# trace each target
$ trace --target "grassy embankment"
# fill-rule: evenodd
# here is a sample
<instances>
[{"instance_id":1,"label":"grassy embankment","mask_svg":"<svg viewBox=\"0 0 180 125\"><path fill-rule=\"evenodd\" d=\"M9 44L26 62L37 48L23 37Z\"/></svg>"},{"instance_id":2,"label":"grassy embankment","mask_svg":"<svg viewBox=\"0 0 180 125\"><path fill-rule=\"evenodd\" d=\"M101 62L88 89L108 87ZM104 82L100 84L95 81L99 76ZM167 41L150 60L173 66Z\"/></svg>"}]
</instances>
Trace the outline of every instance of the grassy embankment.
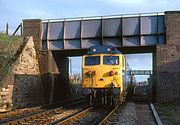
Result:
<instances>
[{"instance_id":1,"label":"grassy embankment","mask_svg":"<svg viewBox=\"0 0 180 125\"><path fill-rule=\"evenodd\" d=\"M0 34L0 87L2 87L3 81L3 80L9 72L10 72L14 62L15 62L16 58L16 56L21 45L22 45L23 41L21 36L9 36L5 34L1 33Z\"/></svg>"}]
</instances>

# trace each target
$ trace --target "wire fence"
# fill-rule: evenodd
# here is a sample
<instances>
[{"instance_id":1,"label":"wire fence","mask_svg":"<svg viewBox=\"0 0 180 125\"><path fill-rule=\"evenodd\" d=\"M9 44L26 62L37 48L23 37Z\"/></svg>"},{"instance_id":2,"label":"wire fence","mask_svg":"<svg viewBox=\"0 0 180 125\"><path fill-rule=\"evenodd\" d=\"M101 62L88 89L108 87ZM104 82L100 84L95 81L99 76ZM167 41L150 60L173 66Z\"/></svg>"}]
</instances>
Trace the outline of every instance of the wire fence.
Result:
<instances>
[{"instance_id":1,"label":"wire fence","mask_svg":"<svg viewBox=\"0 0 180 125\"><path fill-rule=\"evenodd\" d=\"M10 36L19 35L17 36L22 36L23 32L22 34L23 30L22 32L23 28L22 30L23 27L21 26L23 26L21 22L18 26L16 24L16 26L8 24L10 23L5 23L3 26L1 23L0 28L0 33L3 33Z\"/></svg>"},{"instance_id":2,"label":"wire fence","mask_svg":"<svg viewBox=\"0 0 180 125\"><path fill-rule=\"evenodd\" d=\"M23 40L21 36L9 36L3 33L0 33L0 88L3 84L3 81L6 76L11 70L15 61L17 58L17 56L22 47L23 43Z\"/></svg>"}]
</instances>

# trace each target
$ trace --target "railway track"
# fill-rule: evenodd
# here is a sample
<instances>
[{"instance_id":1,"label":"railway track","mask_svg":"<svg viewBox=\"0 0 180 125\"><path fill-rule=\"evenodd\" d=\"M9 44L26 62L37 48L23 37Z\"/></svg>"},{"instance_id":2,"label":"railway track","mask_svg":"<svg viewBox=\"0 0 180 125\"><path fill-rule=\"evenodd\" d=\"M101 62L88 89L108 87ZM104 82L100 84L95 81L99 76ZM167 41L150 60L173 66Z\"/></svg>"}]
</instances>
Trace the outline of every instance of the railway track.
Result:
<instances>
[{"instance_id":1,"label":"railway track","mask_svg":"<svg viewBox=\"0 0 180 125\"><path fill-rule=\"evenodd\" d=\"M111 112L113 108L112 106L105 106L101 107L90 107L70 117L66 119L60 121L60 122L56 123L56 124L60 125L64 124L62 125L77 125L81 124L88 125L94 125L98 124L101 120Z\"/></svg>"},{"instance_id":2,"label":"railway track","mask_svg":"<svg viewBox=\"0 0 180 125\"><path fill-rule=\"evenodd\" d=\"M162 124L157 114L157 113L154 108L153 104L147 104L139 103L129 102L121 106L116 108L99 123L99 125L108 125L112 124L129 125L162 125Z\"/></svg>"},{"instance_id":3,"label":"railway track","mask_svg":"<svg viewBox=\"0 0 180 125\"><path fill-rule=\"evenodd\" d=\"M26 114L21 114L18 118L17 116L11 117L10 116L12 115L9 115L9 120L7 117L5 121L0 120L1 121L0 124L9 125L30 124L48 124L55 121L57 119L59 119L67 117L72 114L77 112L87 107L87 106L88 105L83 103L86 102L86 98L84 98L80 97L82 98L77 98L68 100L64 100L63 104L62 102L61 102L54 104L41 106L41 108L36 108L37 110L34 109L34 110L29 109L29 112Z\"/></svg>"},{"instance_id":4,"label":"railway track","mask_svg":"<svg viewBox=\"0 0 180 125\"><path fill-rule=\"evenodd\" d=\"M103 106L99 107L97 106L93 107L89 107L86 105L80 105L80 101L75 101L77 102L71 103L71 106L61 107L56 108L29 116L14 120L9 122L4 123L2 124L9 125L17 125L22 124L30 125L35 124L42 125L51 124L51 125L55 124L64 125L68 124L73 125L79 124L94 125L120 124L125 125L162 125L162 124L157 114L153 105L153 104L144 103L140 103L128 102L124 104L114 108L111 106Z\"/></svg>"},{"instance_id":5,"label":"railway track","mask_svg":"<svg viewBox=\"0 0 180 125\"><path fill-rule=\"evenodd\" d=\"M41 109L41 106L39 106L37 107L29 108L21 109L13 111L12 111L5 113L0 114L0 124L7 122L12 121L16 119L18 119L28 116L39 113L47 110L43 109Z\"/></svg>"}]
</instances>

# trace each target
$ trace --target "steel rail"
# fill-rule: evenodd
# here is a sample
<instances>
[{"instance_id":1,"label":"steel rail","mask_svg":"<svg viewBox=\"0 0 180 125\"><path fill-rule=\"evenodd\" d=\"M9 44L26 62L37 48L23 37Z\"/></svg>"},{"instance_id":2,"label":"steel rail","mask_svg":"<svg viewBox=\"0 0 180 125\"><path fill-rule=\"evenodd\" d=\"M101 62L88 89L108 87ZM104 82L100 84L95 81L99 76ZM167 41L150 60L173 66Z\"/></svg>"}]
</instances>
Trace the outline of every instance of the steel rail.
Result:
<instances>
[{"instance_id":1,"label":"steel rail","mask_svg":"<svg viewBox=\"0 0 180 125\"><path fill-rule=\"evenodd\" d=\"M35 112L35 113L31 115L26 115L24 118L23 116L20 118L15 119L17 120L10 120L7 122L3 122L3 124L8 125L14 125L29 121L31 121L35 118L39 118L43 116L44 117L49 115L53 113L60 112L63 108L62 106L57 108L56 105L57 107L57 105L62 103L62 101L57 103L46 105L44 105L36 107L29 109L25 109L28 110L24 113L29 112ZM85 98L81 97L77 97L79 98L76 98L64 100L63 104L69 103L71 104L65 105L65 107L67 106L76 105L83 102L84 101L86 101ZM5 114L0 116L0 118L4 118L13 116L17 115L21 115L25 112L21 111L14 112L16 111L13 112L9 114ZM46 108L50 108L51 109L46 109ZM82 100L83 99L85 100Z\"/></svg>"},{"instance_id":2,"label":"steel rail","mask_svg":"<svg viewBox=\"0 0 180 125\"><path fill-rule=\"evenodd\" d=\"M97 110L98 112L103 114L105 113L103 112L99 111L101 112L98 111L99 109L100 108L96 109L92 109L95 107L92 106L88 108L84 110L83 110L76 114L64 120L59 122L58 125L63 125L61 124L66 125L72 124L76 123L75 124L78 122L79 124L78 120L83 118L84 119L83 117L85 117L85 119L89 119L87 118L91 119L91 115L88 114L91 112L96 112ZM101 120L102 118L104 122L104 119L108 118L112 113L113 115L113 111L114 112L119 108L117 107L116 107L114 108L109 111L106 109L108 113L104 116L102 116L98 115L99 120L96 119L94 123L94 121L91 121L87 120L87 122L91 122L91 124L98 124L103 121ZM85 124L84 122L81 124ZM88 115L86 118L87 113ZM91 111L92 110L94 111Z\"/></svg>"},{"instance_id":3,"label":"steel rail","mask_svg":"<svg viewBox=\"0 0 180 125\"><path fill-rule=\"evenodd\" d=\"M122 110L123 106L119 106L117 107L108 114L98 125L105 125L109 123L109 118L113 118L111 116L115 115L113 114L116 113L117 109L118 111L120 107L121 109L119 110ZM159 125L163 125L160 119L156 110L155 109L154 105L151 103L149 103L150 109L154 118L156 124Z\"/></svg>"},{"instance_id":4,"label":"steel rail","mask_svg":"<svg viewBox=\"0 0 180 125\"><path fill-rule=\"evenodd\" d=\"M157 124L158 125L162 125L162 123L156 110L153 104L151 103L150 102L150 107L152 111L154 117Z\"/></svg>"},{"instance_id":5,"label":"steel rail","mask_svg":"<svg viewBox=\"0 0 180 125\"><path fill-rule=\"evenodd\" d=\"M103 120L97 125L101 125L106 124L104 125L108 124L108 118L116 112L116 110L120 108L120 106L115 107Z\"/></svg>"},{"instance_id":6,"label":"steel rail","mask_svg":"<svg viewBox=\"0 0 180 125\"><path fill-rule=\"evenodd\" d=\"M125 104L124 102L123 104L116 106L105 118L101 120L101 122L97 125L104 125L108 124L108 118L110 118L113 114L117 112L117 110L120 110L118 109L122 110Z\"/></svg>"},{"instance_id":7,"label":"steel rail","mask_svg":"<svg viewBox=\"0 0 180 125\"><path fill-rule=\"evenodd\" d=\"M19 115L25 112L33 112L40 109L47 107L53 106L61 103L68 103L68 102L77 100L84 99L84 96L80 97L70 99L66 99L56 103L42 105L40 106L29 108L21 109L13 111L9 111L5 113L1 114L0 115L0 119L10 117L15 115Z\"/></svg>"},{"instance_id":8,"label":"steel rail","mask_svg":"<svg viewBox=\"0 0 180 125\"><path fill-rule=\"evenodd\" d=\"M38 110L41 109L41 106L39 106L37 107L29 108L21 109L17 111L10 111L4 114L0 114L0 119L14 116L15 115L21 115L22 113L29 112L33 112Z\"/></svg>"},{"instance_id":9,"label":"steel rail","mask_svg":"<svg viewBox=\"0 0 180 125\"><path fill-rule=\"evenodd\" d=\"M62 110L63 109L61 106L60 108L52 109L45 112L44 112L37 114L36 114L29 116L19 119L5 123L2 124L7 125L14 125L23 124L23 122L28 122L26 121L32 120L36 118L38 118L44 116L48 116L46 115L50 114L54 112L58 112Z\"/></svg>"},{"instance_id":10,"label":"steel rail","mask_svg":"<svg viewBox=\"0 0 180 125\"><path fill-rule=\"evenodd\" d=\"M85 113L93 109L93 107L89 107L89 108L83 110L68 118L58 123L58 125L63 125L61 124L66 125L67 123L67 125L81 117L85 114L87 114Z\"/></svg>"}]
</instances>

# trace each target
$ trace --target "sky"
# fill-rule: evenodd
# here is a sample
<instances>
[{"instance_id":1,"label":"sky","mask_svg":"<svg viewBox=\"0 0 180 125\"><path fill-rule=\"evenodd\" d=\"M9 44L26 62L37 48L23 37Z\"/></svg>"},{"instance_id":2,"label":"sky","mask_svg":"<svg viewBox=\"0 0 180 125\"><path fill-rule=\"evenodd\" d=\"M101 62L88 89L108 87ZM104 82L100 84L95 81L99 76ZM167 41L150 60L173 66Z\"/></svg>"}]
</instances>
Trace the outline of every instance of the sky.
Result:
<instances>
[{"instance_id":1,"label":"sky","mask_svg":"<svg viewBox=\"0 0 180 125\"><path fill-rule=\"evenodd\" d=\"M17 27L22 21L24 19L46 19L63 18L82 17L93 16L114 15L140 13L158 12L171 11L180 10L180 0L0 0L0 32L4 32L6 23L8 23L9 27L10 33L13 33ZM126 55L129 63L130 64L132 69L150 69L152 68L151 59L152 54L149 54L145 55L138 55L134 56L130 55ZM73 65L74 67L78 67L80 60L80 58L74 58L73 61ZM79 68L73 68L75 72L79 70ZM142 64L146 64L147 65L142 65Z\"/></svg>"},{"instance_id":2,"label":"sky","mask_svg":"<svg viewBox=\"0 0 180 125\"><path fill-rule=\"evenodd\" d=\"M83 16L99 16L106 15L127 14L136 13L157 12L162 12L170 10L179 10L180 8L180 0L0 0L0 32L4 31L5 29L5 25L8 21L10 29L10 32L13 32L17 26L21 23L23 19L38 18L40 19L55 18L80 17Z\"/></svg>"}]
</instances>

